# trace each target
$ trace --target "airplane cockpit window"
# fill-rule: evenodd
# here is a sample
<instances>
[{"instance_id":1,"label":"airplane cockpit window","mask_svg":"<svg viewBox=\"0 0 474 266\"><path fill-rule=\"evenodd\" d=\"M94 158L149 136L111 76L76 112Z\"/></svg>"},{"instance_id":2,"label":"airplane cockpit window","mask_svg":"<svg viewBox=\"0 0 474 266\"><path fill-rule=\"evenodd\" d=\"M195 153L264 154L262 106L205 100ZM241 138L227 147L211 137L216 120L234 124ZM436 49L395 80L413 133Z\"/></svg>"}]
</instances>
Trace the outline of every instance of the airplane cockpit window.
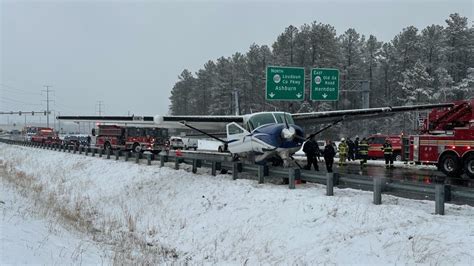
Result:
<instances>
[{"instance_id":1,"label":"airplane cockpit window","mask_svg":"<svg viewBox=\"0 0 474 266\"><path fill-rule=\"evenodd\" d=\"M241 128L235 125L232 125L232 124L228 126L228 133L229 135L240 134L244 132Z\"/></svg>"},{"instance_id":2,"label":"airplane cockpit window","mask_svg":"<svg viewBox=\"0 0 474 266\"><path fill-rule=\"evenodd\" d=\"M252 130L260 126L268 124L275 124L276 122L274 117L272 113L260 113L262 114L257 114L252 116L249 120L248 123L250 127L251 131Z\"/></svg>"},{"instance_id":3,"label":"airplane cockpit window","mask_svg":"<svg viewBox=\"0 0 474 266\"><path fill-rule=\"evenodd\" d=\"M286 116L286 120L288 123L289 124L294 124L294 122L292 116L290 114L282 113L274 113L274 115L276 118L278 123L285 123L284 116Z\"/></svg>"}]
</instances>

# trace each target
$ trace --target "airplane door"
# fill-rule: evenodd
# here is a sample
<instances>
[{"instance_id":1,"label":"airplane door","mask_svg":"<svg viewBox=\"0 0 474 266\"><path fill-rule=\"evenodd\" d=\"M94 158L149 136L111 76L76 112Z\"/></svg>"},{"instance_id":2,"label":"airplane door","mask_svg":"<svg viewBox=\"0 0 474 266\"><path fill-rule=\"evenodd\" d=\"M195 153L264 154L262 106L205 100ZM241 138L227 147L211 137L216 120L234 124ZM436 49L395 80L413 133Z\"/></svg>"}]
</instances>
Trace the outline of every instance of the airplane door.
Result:
<instances>
[{"instance_id":1,"label":"airplane door","mask_svg":"<svg viewBox=\"0 0 474 266\"><path fill-rule=\"evenodd\" d=\"M251 139L250 133L238 124L234 122L232 123L227 124L226 128L227 136L227 140L232 142L228 142L228 148L231 153L238 153L247 152L252 150Z\"/></svg>"}]
</instances>

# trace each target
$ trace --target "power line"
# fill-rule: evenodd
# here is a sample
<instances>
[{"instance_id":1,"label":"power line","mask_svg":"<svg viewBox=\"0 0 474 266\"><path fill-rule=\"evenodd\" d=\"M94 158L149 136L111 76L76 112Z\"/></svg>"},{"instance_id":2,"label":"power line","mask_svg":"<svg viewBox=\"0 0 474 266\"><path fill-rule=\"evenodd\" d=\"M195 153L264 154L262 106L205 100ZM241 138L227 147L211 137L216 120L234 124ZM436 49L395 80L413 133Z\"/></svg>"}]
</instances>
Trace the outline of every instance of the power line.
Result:
<instances>
[{"instance_id":1,"label":"power line","mask_svg":"<svg viewBox=\"0 0 474 266\"><path fill-rule=\"evenodd\" d=\"M53 101L49 99L49 93L53 91L49 89L51 88L49 87L53 87L49 85L45 85L43 86L47 89L42 91L45 92L46 92L46 96L47 110L46 109L47 113L47 127L49 127L49 116L50 112L49 105L50 101Z\"/></svg>"},{"instance_id":2,"label":"power line","mask_svg":"<svg viewBox=\"0 0 474 266\"><path fill-rule=\"evenodd\" d=\"M101 116L102 116L102 107L103 101L97 101L98 109L98 115Z\"/></svg>"},{"instance_id":3,"label":"power line","mask_svg":"<svg viewBox=\"0 0 474 266\"><path fill-rule=\"evenodd\" d=\"M42 95L39 93L37 93L29 91L24 89L19 89L21 88L11 86L3 83L0 83L1 86L3 91L6 91L14 93L19 93L31 95Z\"/></svg>"}]
</instances>

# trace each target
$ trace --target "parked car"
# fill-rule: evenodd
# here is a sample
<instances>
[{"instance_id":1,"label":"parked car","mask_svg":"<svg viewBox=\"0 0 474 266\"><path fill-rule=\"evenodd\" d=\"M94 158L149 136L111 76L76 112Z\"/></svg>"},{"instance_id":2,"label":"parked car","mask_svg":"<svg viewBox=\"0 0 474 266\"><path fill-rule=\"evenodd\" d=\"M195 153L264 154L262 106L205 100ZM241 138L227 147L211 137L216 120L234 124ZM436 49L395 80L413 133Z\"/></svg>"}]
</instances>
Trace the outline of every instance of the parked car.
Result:
<instances>
[{"instance_id":1,"label":"parked car","mask_svg":"<svg viewBox=\"0 0 474 266\"><path fill-rule=\"evenodd\" d=\"M190 138L185 137L187 138L182 138L182 140L184 144L184 148L185 150L189 150L192 149L197 150L198 146L198 139Z\"/></svg>"},{"instance_id":2,"label":"parked car","mask_svg":"<svg viewBox=\"0 0 474 266\"><path fill-rule=\"evenodd\" d=\"M185 146L183 141L181 137L170 137L170 145L171 149L177 150L178 149L184 149Z\"/></svg>"}]
</instances>

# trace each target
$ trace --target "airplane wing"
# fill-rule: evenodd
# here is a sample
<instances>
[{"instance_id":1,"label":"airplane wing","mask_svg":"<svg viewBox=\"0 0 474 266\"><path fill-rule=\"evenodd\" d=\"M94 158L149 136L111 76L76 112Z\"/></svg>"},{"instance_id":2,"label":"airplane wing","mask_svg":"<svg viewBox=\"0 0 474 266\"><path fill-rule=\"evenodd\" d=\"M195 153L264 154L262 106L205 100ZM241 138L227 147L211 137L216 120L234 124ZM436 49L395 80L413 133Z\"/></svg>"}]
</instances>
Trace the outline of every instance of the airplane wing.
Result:
<instances>
[{"instance_id":1,"label":"airplane wing","mask_svg":"<svg viewBox=\"0 0 474 266\"><path fill-rule=\"evenodd\" d=\"M320 112L302 113L298 113L292 114L292 118L293 118L296 124L313 123L325 123L337 121L341 119L353 121L351 120L371 119L383 117L390 116L396 113L402 112L423 110L446 107L451 107L455 105L452 103L444 103L442 104L431 104L408 106L386 107L375 108L359 109L346 110L328 111Z\"/></svg>"},{"instance_id":2,"label":"airplane wing","mask_svg":"<svg viewBox=\"0 0 474 266\"><path fill-rule=\"evenodd\" d=\"M57 119L61 120L77 122L89 122L109 124L121 124L137 126L171 128L179 128L187 129L189 128L183 125L184 122L189 125L197 127L204 130L220 130L225 129L226 124L233 122L241 124L243 123L243 116L225 116L221 115L205 116L199 116L195 115L191 116L166 116L158 115L156 116L58 116Z\"/></svg>"},{"instance_id":3,"label":"airplane wing","mask_svg":"<svg viewBox=\"0 0 474 266\"><path fill-rule=\"evenodd\" d=\"M196 127L203 130L220 130L224 129L228 123L236 122L237 123L242 124L244 120L242 116L231 116L217 115L195 116L163 116L157 115L154 119L156 125L160 127L169 128L188 128L181 123L184 122L189 125Z\"/></svg>"},{"instance_id":4,"label":"airplane wing","mask_svg":"<svg viewBox=\"0 0 474 266\"><path fill-rule=\"evenodd\" d=\"M58 116L56 117L58 120L62 120L76 122L92 122L96 123L97 122L107 124L123 124L137 126L144 126L157 127L154 124L154 116Z\"/></svg>"}]
</instances>

